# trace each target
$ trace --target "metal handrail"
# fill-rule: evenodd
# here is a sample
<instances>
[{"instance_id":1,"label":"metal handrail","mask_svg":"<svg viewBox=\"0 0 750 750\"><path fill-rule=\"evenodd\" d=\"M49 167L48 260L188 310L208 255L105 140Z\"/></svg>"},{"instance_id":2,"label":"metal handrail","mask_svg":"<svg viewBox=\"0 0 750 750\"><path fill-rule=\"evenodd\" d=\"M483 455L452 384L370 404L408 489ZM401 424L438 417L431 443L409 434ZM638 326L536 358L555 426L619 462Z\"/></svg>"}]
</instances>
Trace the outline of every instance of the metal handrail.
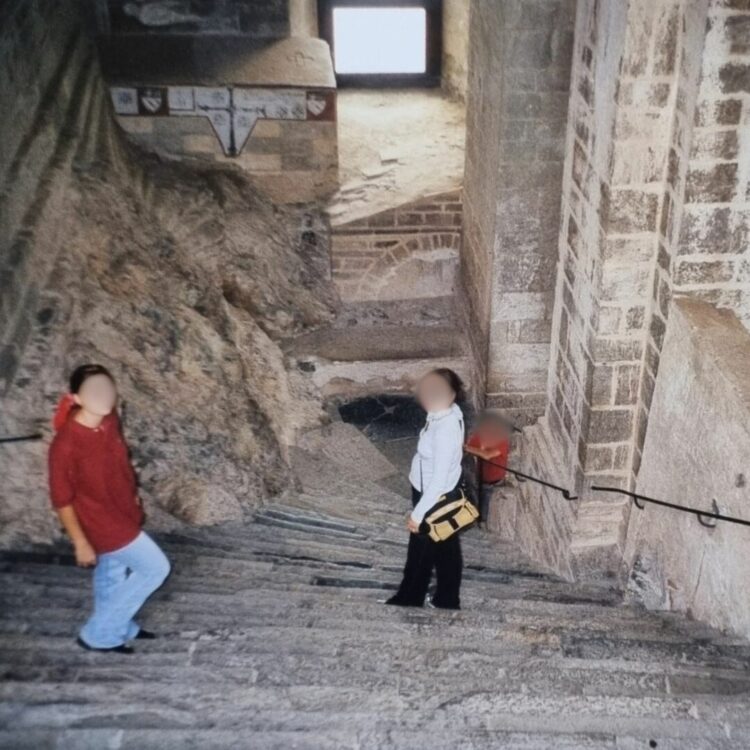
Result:
<instances>
[{"instance_id":1,"label":"metal handrail","mask_svg":"<svg viewBox=\"0 0 750 750\"><path fill-rule=\"evenodd\" d=\"M640 510L645 510L644 502L650 503L664 507L695 515L703 525L713 529L716 524L706 524L705 518L711 518L717 521L724 521L746 526L750 526L750 521L731 516L727 516L717 512L703 511L693 507L681 505L660 500L619 488L593 485L590 487L594 491L617 493L623 494L633 499L635 506Z\"/></svg>"},{"instance_id":2,"label":"metal handrail","mask_svg":"<svg viewBox=\"0 0 750 750\"><path fill-rule=\"evenodd\" d=\"M696 516L700 523L709 528L714 528L718 520L745 526L750 526L750 520L743 519L722 514L717 511L705 511L689 506L685 506L654 498L619 488L599 485L593 485L589 488L593 491L624 494L632 499L636 507L640 510L646 509L644 503L649 503L686 513ZM569 490L534 476L520 472L493 460L477 457L482 461L503 469L514 475L560 492L564 498L569 501L578 500L578 496L572 494ZM710 523L706 519L713 519L714 523Z\"/></svg>"},{"instance_id":3,"label":"metal handrail","mask_svg":"<svg viewBox=\"0 0 750 750\"><path fill-rule=\"evenodd\" d=\"M577 495L573 495L569 490L536 477L523 473L494 461L480 457L477 457L483 461L511 473L520 478L531 481L555 490L561 493L564 499L571 501L579 499Z\"/></svg>"}]
</instances>

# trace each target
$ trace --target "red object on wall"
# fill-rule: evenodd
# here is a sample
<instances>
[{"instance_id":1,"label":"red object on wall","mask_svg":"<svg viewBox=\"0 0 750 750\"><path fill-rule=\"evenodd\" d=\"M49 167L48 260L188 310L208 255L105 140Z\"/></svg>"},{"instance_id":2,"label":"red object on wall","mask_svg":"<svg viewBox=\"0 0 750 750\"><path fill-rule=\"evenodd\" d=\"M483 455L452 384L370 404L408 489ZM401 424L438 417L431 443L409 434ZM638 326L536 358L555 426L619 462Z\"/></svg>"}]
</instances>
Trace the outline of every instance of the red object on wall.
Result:
<instances>
[{"instance_id":1,"label":"red object on wall","mask_svg":"<svg viewBox=\"0 0 750 750\"><path fill-rule=\"evenodd\" d=\"M472 434L467 441L467 451L479 458L479 478L481 483L488 484L495 484L505 479L506 473L505 469L495 465L491 461L506 466L509 452L509 440L505 437L484 435L481 429Z\"/></svg>"}]
</instances>

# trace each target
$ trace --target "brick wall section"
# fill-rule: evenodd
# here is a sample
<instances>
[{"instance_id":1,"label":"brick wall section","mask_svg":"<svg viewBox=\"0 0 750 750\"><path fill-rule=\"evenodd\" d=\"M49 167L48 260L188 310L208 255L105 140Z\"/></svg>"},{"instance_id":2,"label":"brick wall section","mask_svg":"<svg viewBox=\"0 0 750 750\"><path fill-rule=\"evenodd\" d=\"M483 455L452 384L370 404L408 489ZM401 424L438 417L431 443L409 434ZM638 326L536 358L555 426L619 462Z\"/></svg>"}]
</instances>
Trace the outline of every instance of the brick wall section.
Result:
<instances>
[{"instance_id":1,"label":"brick wall section","mask_svg":"<svg viewBox=\"0 0 750 750\"><path fill-rule=\"evenodd\" d=\"M318 121L261 120L256 123L241 153L236 157L226 157L208 119L201 117L153 117L123 116L117 118L120 125L128 134L131 139L145 149L173 158L191 157L204 161L222 162L240 167L253 177L259 189L278 203L292 203L313 201L333 193L338 185L338 159L337 126L335 121Z\"/></svg>"},{"instance_id":2,"label":"brick wall section","mask_svg":"<svg viewBox=\"0 0 750 750\"><path fill-rule=\"evenodd\" d=\"M581 0L578 6L563 193L560 250L548 389L547 419L534 430L547 436L538 443L548 446L548 456L533 458L541 474L581 495L572 515L557 493L522 487L526 503L556 507L561 543L546 551L546 559L564 574L606 576L618 573L629 508L628 502L595 495L587 489L592 482L617 486L631 486L635 429L639 406L646 337L649 332L653 283L657 261L660 212L669 166L669 144L674 131L681 21L679 2L655 4L640 0L624 3Z\"/></svg>"},{"instance_id":3,"label":"brick wall section","mask_svg":"<svg viewBox=\"0 0 750 750\"><path fill-rule=\"evenodd\" d=\"M0 225L4 229L0 234L0 394L13 379L39 309L46 309L40 292L65 240L67 212L60 209L65 200L65 165L78 154L77 132L87 120L103 116L107 102L101 90L95 98L96 71L92 58L93 51L83 37L77 3L19 2L5 3L1 16L0 59L5 75L0 83L0 103L7 114L0 121Z\"/></svg>"},{"instance_id":4,"label":"brick wall section","mask_svg":"<svg viewBox=\"0 0 750 750\"><path fill-rule=\"evenodd\" d=\"M465 186L465 224L462 265L464 294L472 302L474 327L478 334L475 353L481 361L488 406L504 409L515 421L529 423L544 412L556 265L569 80L575 4L572 0L543 2L516 0L506 3L474 4L471 19L472 36L467 128L467 152Z\"/></svg>"},{"instance_id":5,"label":"brick wall section","mask_svg":"<svg viewBox=\"0 0 750 750\"><path fill-rule=\"evenodd\" d=\"M684 215L681 227L677 256L674 260L674 291L689 294L734 311L746 327L750 327L750 261L747 256L750 245L750 4L744 0L711 1L693 136L689 156Z\"/></svg>"},{"instance_id":6,"label":"brick wall section","mask_svg":"<svg viewBox=\"0 0 750 750\"><path fill-rule=\"evenodd\" d=\"M566 574L618 574L630 505L601 498L587 488L593 483L633 488L638 471L671 301L674 293L698 295L743 314L747 297L742 273L748 226L747 159L747 82L741 70L749 70L744 29L750 15L748 4L734 0L672 0L660 3L636 0L625 3L581 0L578 9L560 240L560 254L549 379L549 402L546 419L534 428L554 449L544 462L535 457L535 468L581 495L572 525L567 511L558 511L559 530L570 536L561 560L559 544L542 555ZM523 486L524 503L534 503L536 494L559 506L559 495Z\"/></svg>"},{"instance_id":7,"label":"brick wall section","mask_svg":"<svg viewBox=\"0 0 750 750\"><path fill-rule=\"evenodd\" d=\"M580 0L578 7L567 139L567 156L563 186L560 250L550 366L547 418L552 438L559 448L569 475L561 479L568 483L575 483L579 471L579 444L585 443L590 417L589 391L593 366L597 309L599 256L602 231L601 213L606 210L609 191L609 167L616 113L615 103L616 83L625 41L625 5Z\"/></svg>"},{"instance_id":8,"label":"brick wall section","mask_svg":"<svg viewBox=\"0 0 750 750\"><path fill-rule=\"evenodd\" d=\"M657 249L650 279L650 300L646 308L645 322L646 338L641 370L632 458L630 469L633 483L640 470L642 453L673 291L674 260L679 248L681 227L685 219L684 212L689 152L696 136L694 125L698 94L698 83L705 52L705 37L708 18L709 2L692 2L671 10L671 25L674 38L675 78L670 82L669 98L672 103L671 114L671 131L668 138L668 155L663 168L663 184L656 231L657 237Z\"/></svg>"},{"instance_id":9,"label":"brick wall section","mask_svg":"<svg viewBox=\"0 0 750 750\"><path fill-rule=\"evenodd\" d=\"M453 294L455 272L458 256L462 216L461 192L455 191L430 196L418 201L335 227L332 232L331 267L332 277L344 301L419 298Z\"/></svg>"},{"instance_id":10,"label":"brick wall section","mask_svg":"<svg viewBox=\"0 0 750 750\"><path fill-rule=\"evenodd\" d=\"M585 480L632 487L639 464L639 434L645 428L654 380L652 351L660 351L669 299L669 257L673 228L679 220L684 173L678 151L690 142L690 124L702 47L705 4L674 1L662 3L630 2L628 26L616 100L613 153L606 207L602 214L602 243L596 314L592 322L593 336L589 426L578 451Z\"/></svg>"}]
</instances>

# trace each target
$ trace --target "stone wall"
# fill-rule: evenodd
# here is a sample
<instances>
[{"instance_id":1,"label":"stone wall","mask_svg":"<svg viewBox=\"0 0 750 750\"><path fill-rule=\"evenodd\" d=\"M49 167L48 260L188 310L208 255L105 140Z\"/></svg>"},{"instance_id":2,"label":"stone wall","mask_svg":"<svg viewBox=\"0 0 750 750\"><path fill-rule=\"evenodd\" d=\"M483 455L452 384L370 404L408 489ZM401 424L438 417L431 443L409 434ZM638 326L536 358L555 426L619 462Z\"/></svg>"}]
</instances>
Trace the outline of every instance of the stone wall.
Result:
<instances>
[{"instance_id":1,"label":"stone wall","mask_svg":"<svg viewBox=\"0 0 750 750\"><path fill-rule=\"evenodd\" d=\"M219 2L202 2L194 0L95 0L98 25L102 33L119 35L136 34L154 34L174 36L213 35L236 35L263 42L288 36L290 29L290 0L223 0Z\"/></svg>"},{"instance_id":2,"label":"stone wall","mask_svg":"<svg viewBox=\"0 0 750 750\"><path fill-rule=\"evenodd\" d=\"M46 459L51 435L50 419L70 371L82 362L97 361L109 367L118 381L124 425L151 529L173 528L181 522L205 524L241 519L246 510L289 489L292 479L285 459L297 433L324 418L317 391L302 372L287 369L279 342L329 322L338 301L328 277L327 246L322 214L311 206L279 208L257 194L241 171L214 164L167 162L143 152L123 138L113 119L110 98L90 40L78 21L75 42L50 46L49 55L58 50L59 71L42 95L39 110L20 122L26 128L3 184L3 220L14 233L2 256L1 297L12 318L3 328L0 435L16 435L39 431L45 439L14 444L0 452L0 546L47 542L59 536L59 525L49 506ZM12 46L14 59L33 58L38 38L30 33L5 39L6 26L0 27L0 50ZM54 38L54 16L43 27Z\"/></svg>"},{"instance_id":3,"label":"stone wall","mask_svg":"<svg viewBox=\"0 0 750 750\"><path fill-rule=\"evenodd\" d=\"M295 36L308 36L317 37L319 32L317 10L317 0L289 0L290 35Z\"/></svg>"},{"instance_id":4,"label":"stone wall","mask_svg":"<svg viewBox=\"0 0 750 750\"><path fill-rule=\"evenodd\" d=\"M457 191L427 197L422 200L335 227L332 233L331 263L332 277L344 301L390 300L446 296L453 294L454 289L461 227L461 193Z\"/></svg>"},{"instance_id":5,"label":"stone wall","mask_svg":"<svg viewBox=\"0 0 750 750\"><path fill-rule=\"evenodd\" d=\"M701 12L680 13L680 3L616 2L582 2L578 4L560 231L560 250L550 363L546 419L533 430L545 432L554 451L535 459L542 475L567 487L582 498L574 507L558 511L564 554L557 545L545 553L567 574L603 576L618 574L629 504L616 496L598 497L587 490L591 481L610 486L632 486L635 428L638 413L647 413L647 396L641 389L646 337L650 328L661 209L669 168L669 145L674 133L689 140L689 131L678 130L677 90L690 71L688 63L681 72L681 54L700 60L700 44L694 49ZM542 505L561 506L558 495L533 487L523 487L521 492ZM682 107L689 107L689 99L684 92L679 98Z\"/></svg>"},{"instance_id":6,"label":"stone wall","mask_svg":"<svg viewBox=\"0 0 750 750\"><path fill-rule=\"evenodd\" d=\"M468 84L469 37L470 15L472 0L443 0L443 28L442 39L443 45L442 68L442 88L450 96L462 101L466 100Z\"/></svg>"},{"instance_id":7,"label":"stone wall","mask_svg":"<svg viewBox=\"0 0 750 750\"><path fill-rule=\"evenodd\" d=\"M669 302L674 292L695 293L714 302L743 311L742 238L747 226L746 178L741 157L747 130L737 109L746 106L741 74L743 55L737 29L747 22L748 9L741 4L704 0L664 2L582 2L578 6L563 193L559 259L546 418L532 430L548 436L540 444L555 446L546 459L533 458L542 474L582 496L578 504L546 519L567 537L562 561L558 545L540 554L546 560L556 560L563 573L585 575L618 575L630 505L611 496L604 498L588 490L592 483L632 489L638 474L664 337L669 328ZM556 494L523 486L526 503L545 498L554 505Z\"/></svg>"},{"instance_id":8,"label":"stone wall","mask_svg":"<svg viewBox=\"0 0 750 750\"><path fill-rule=\"evenodd\" d=\"M674 267L674 290L695 296L734 311L746 326L750 328L750 267L747 256L750 239L750 5L742 0L710 3L693 133L689 151L684 215Z\"/></svg>"},{"instance_id":9,"label":"stone wall","mask_svg":"<svg viewBox=\"0 0 750 750\"><path fill-rule=\"evenodd\" d=\"M66 123L101 116L101 112L92 106L91 50L82 33L83 19L75 2L51 3L19 1L4 3L0 12L0 65L5 73L0 78L0 187L0 395L4 393L15 374L35 320L40 290L64 242L66 222L64 216L52 225L46 220L57 211L61 198L61 190L52 188L62 167L75 157L75 144L63 127Z\"/></svg>"},{"instance_id":10,"label":"stone wall","mask_svg":"<svg viewBox=\"0 0 750 750\"><path fill-rule=\"evenodd\" d=\"M472 9L464 196L465 210L462 262L463 295L471 308L470 329L475 332L474 351L478 366L477 377L487 394L488 405L506 410L517 422L530 423L544 412L560 208L560 185L562 176L575 3L571 0L550 1L516 0L506 3L475 3Z\"/></svg>"},{"instance_id":11,"label":"stone wall","mask_svg":"<svg viewBox=\"0 0 750 750\"><path fill-rule=\"evenodd\" d=\"M637 492L652 497L749 520L747 508L747 458L750 452L750 335L731 311L721 311L698 299L676 298L672 303L637 484ZM630 590L649 607L680 610L717 627L750 635L749 559L746 553L750 528L719 522L714 530L704 528L694 516L647 504L643 511L633 510L628 530L625 559L630 575Z\"/></svg>"},{"instance_id":12,"label":"stone wall","mask_svg":"<svg viewBox=\"0 0 750 750\"><path fill-rule=\"evenodd\" d=\"M317 200L331 194L338 185L338 160L336 114L336 89L328 45L319 39L294 38L274 43L257 52L243 53L219 63L207 71L190 67L175 71L160 64L150 71L146 78L135 78L124 75L110 81L113 104L119 123L132 139L145 149L173 159L188 158L235 164L253 177L255 184L277 203L295 203ZM202 37L196 43L201 49L209 43Z\"/></svg>"},{"instance_id":13,"label":"stone wall","mask_svg":"<svg viewBox=\"0 0 750 750\"><path fill-rule=\"evenodd\" d=\"M485 392L486 372L491 312L489 281L492 269L492 252L495 230L495 196L498 192L499 176L499 143L497 135L501 128L502 73L502 55L495 42L497 29L502 27L501 3L474 3L470 17L469 65L466 122L465 169L463 191L463 225L460 260L459 309L465 311L468 336L476 369L473 378L473 391L481 395ZM491 97L486 90L491 81L498 82Z\"/></svg>"}]
</instances>

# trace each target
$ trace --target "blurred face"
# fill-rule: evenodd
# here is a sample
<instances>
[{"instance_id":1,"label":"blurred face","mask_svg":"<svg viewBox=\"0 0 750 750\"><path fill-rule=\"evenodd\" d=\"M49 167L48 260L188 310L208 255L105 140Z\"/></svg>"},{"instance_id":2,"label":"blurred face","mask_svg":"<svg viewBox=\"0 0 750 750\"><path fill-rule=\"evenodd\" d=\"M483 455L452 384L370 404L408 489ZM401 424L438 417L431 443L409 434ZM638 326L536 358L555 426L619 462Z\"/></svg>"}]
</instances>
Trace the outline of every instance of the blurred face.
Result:
<instances>
[{"instance_id":1,"label":"blurred face","mask_svg":"<svg viewBox=\"0 0 750 750\"><path fill-rule=\"evenodd\" d=\"M115 386L110 378L102 374L98 374L87 378L74 396L75 402L87 411L98 416L105 416L112 412L116 402L117 395Z\"/></svg>"},{"instance_id":2,"label":"blurred face","mask_svg":"<svg viewBox=\"0 0 750 750\"><path fill-rule=\"evenodd\" d=\"M416 397L422 408L429 412L441 411L450 407L453 403L455 399L455 394L444 378L434 373L427 373L419 382L416 389Z\"/></svg>"}]
</instances>

